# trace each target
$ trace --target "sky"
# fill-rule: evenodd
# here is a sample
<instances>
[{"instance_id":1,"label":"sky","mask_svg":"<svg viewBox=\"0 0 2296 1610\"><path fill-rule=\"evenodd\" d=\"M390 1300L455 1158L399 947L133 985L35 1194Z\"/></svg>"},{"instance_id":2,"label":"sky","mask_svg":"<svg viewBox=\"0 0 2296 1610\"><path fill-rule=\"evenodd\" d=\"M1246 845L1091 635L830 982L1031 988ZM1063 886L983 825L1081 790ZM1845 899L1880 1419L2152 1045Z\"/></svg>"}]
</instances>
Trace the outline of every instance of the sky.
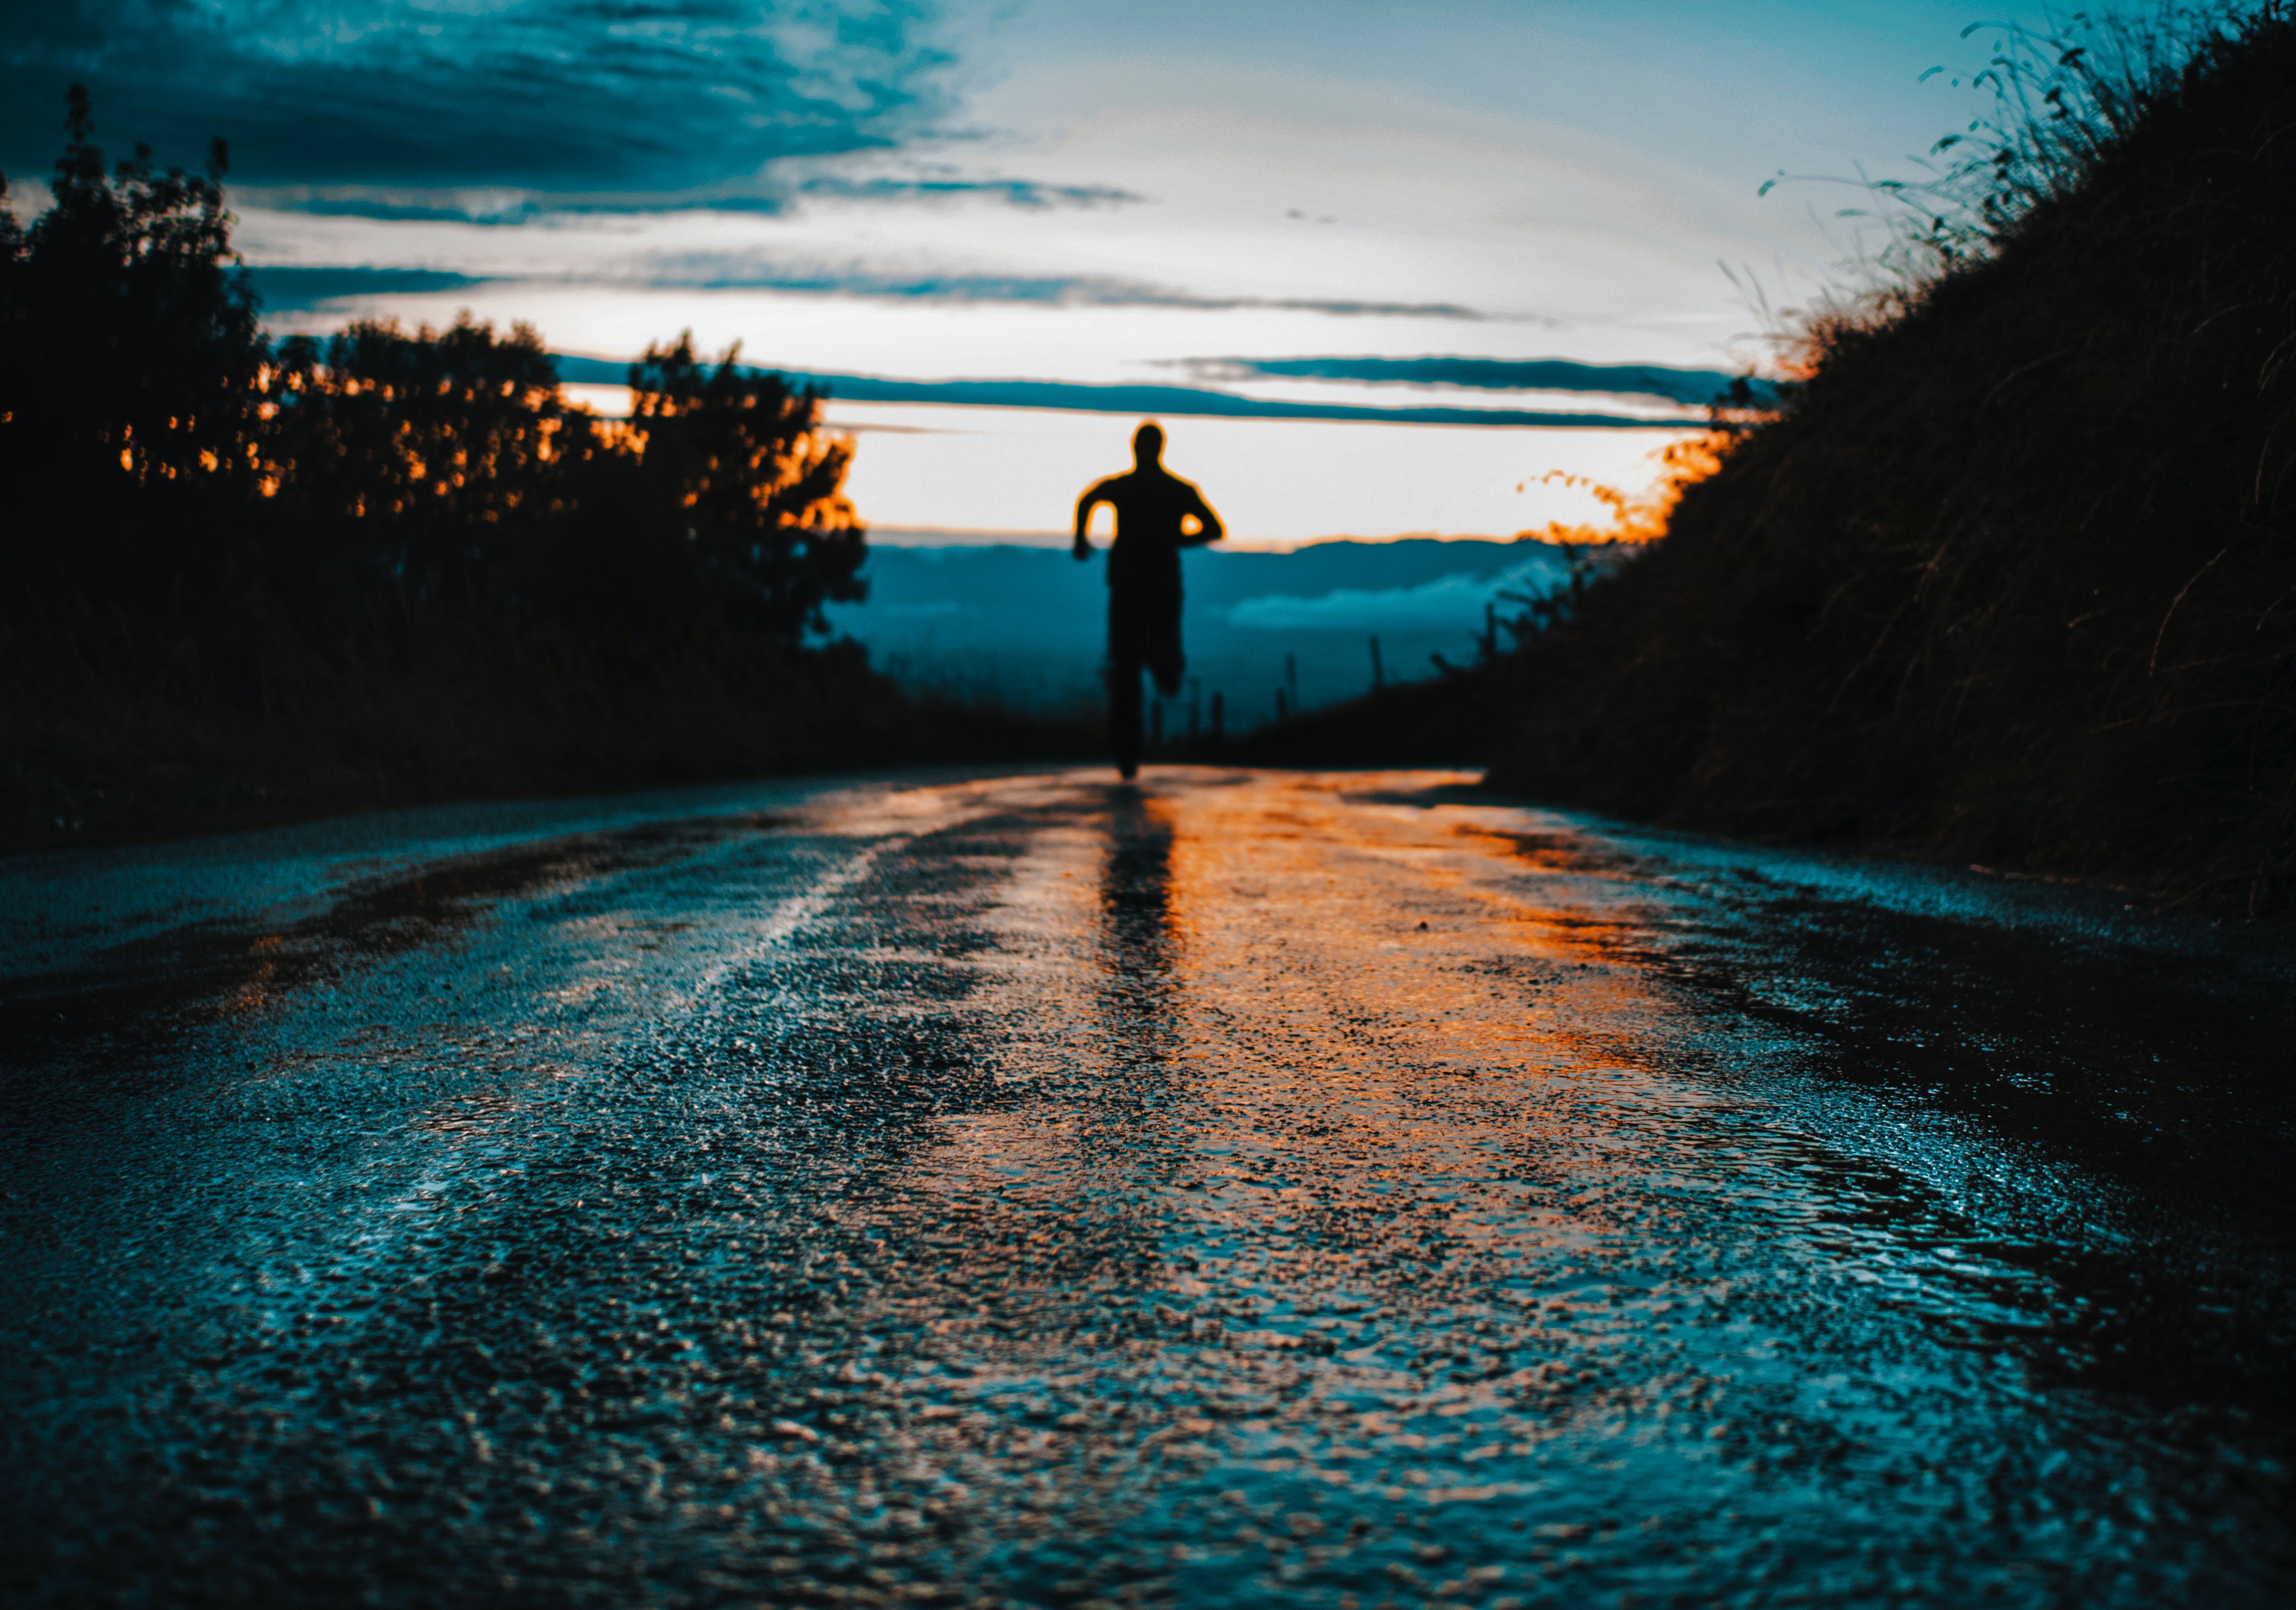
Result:
<instances>
[{"instance_id":1,"label":"sky","mask_svg":"<svg viewBox=\"0 0 2296 1610\"><path fill-rule=\"evenodd\" d=\"M831 420L859 439L850 490L865 518L896 541L1057 531L1085 480L1124 467L1131 426L1152 410L1168 424L1171 468L1201 483L1241 541L1285 544L1335 536L1502 535L1598 513L1569 475L1636 489L1656 473L1652 456L1726 377L1764 366L1774 315L1844 279L1859 244L1860 176L1899 177L1987 103L1971 81L1999 35L1949 0L1420 1L1110 0L4 0L0 15L0 161L27 209L60 148L64 85L90 84L101 144L195 167L217 134L230 141L235 234L275 332L330 331L357 317L532 323L568 365L586 401L618 407L612 366L687 329L704 349L832 381ZM1027 382L934 392L946 381Z\"/></svg>"}]
</instances>

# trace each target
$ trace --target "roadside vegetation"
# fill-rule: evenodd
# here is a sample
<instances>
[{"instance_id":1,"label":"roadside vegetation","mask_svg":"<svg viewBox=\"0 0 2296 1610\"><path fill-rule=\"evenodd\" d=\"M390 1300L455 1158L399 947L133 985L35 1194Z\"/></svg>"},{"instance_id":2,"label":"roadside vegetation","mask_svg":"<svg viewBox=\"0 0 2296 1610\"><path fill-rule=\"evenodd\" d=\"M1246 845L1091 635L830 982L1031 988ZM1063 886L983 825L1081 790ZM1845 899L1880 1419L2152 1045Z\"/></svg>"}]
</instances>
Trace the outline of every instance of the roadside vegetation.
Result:
<instances>
[{"instance_id":1,"label":"roadside vegetation","mask_svg":"<svg viewBox=\"0 0 2296 1610\"><path fill-rule=\"evenodd\" d=\"M2296 20L2278 4L2158 13L2143 25L2080 18L2052 39L2009 35L1991 70L2001 115L1943 143L1930 182L1876 187L1896 232L1867 288L1800 316L1785 355L1792 382L1767 415L1731 415L1714 471L1684 487L1659 541L1517 620L1513 648L1447 682L1393 691L1292 735L1304 759L1486 760L1494 787L1644 819L1746 834L1844 841L2030 874L2105 879L2205 908L2285 916L2296 893Z\"/></svg>"},{"instance_id":2,"label":"roadside vegetation","mask_svg":"<svg viewBox=\"0 0 2296 1610\"><path fill-rule=\"evenodd\" d=\"M852 448L821 428L821 396L695 353L683 337L631 366L635 417L611 422L567 403L538 334L463 322L446 331L359 323L328 341L266 339L231 247L220 141L203 175L155 168L148 151L108 167L85 91L73 88L52 206L27 227L0 210L0 469L11 502L0 553L0 850L181 833L385 804L689 782L788 770L1057 752L1083 735L902 693L849 645L822 645L824 604L859 598L865 533L841 489Z\"/></svg>"}]
</instances>

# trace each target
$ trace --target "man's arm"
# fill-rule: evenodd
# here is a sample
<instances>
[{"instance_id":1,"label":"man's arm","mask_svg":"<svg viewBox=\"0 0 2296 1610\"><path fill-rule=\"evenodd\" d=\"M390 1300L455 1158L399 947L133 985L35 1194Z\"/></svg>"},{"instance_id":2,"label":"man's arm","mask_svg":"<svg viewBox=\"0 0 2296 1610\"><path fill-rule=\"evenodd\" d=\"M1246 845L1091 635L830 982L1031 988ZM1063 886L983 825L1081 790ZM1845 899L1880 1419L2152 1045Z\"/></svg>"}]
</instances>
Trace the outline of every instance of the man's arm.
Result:
<instances>
[{"instance_id":1,"label":"man's arm","mask_svg":"<svg viewBox=\"0 0 2296 1610\"><path fill-rule=\"evenodd\" d=\"M1183 546L1196 546L1218 542L1225 537L1224 526L1217 514L1203 498L1200 491L1191 484L1189 490L1190 505L1183 513L1193 515L1200 522L1201 529L1197 534L1182 537Z\"/></svg>"},{"instance_id":2,"label":"man's arm","mask_svg":"<svg viewBox=\"0 0 2296 1610\"><path fill-rule=\"evenodd\" d=\"M1078 561L1087 560L1093 552L1086 534L1092 511L1096 505L1111 501L1105 491L1109 481L1103 481L1095 484L1085 492L1076 507L1072 555Z\"/></svg>"}]
</instances>

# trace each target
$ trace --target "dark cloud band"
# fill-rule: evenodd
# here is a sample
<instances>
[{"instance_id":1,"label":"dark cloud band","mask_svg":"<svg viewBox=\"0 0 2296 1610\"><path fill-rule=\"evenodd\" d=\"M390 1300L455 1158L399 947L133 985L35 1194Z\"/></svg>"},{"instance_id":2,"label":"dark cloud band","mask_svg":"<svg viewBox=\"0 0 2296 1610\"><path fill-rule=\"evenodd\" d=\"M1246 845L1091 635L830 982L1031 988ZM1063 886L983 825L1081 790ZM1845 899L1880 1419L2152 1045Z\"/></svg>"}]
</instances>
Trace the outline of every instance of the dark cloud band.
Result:
<instances>
[{"instance_id":1,"label":"dark cloud band","mask_svg":"<svg viewBox=\"0 0 2296 1610\"><path fill-rule=\"evenodd\" d=\"M1140 203L1148 198L1118 187L1101 185L1056 185L1022 180L947 178L914 179L879 177L858 179L823 177L807 180L796 187L801 194L873 201L922 201L984 200L1031 209L1116 207Z\"/></svg>"},{"instance_id":2,"label":"dark cloud band","mask_svg":"<svg viewBox=\"0 0 2296 1610\"><path fill-rule=\"evenodd\" d=\"M1033 210L1109 208L1139 203L1147 198L1114 186L1054 185L1021 179L959 177L908 178L818 176L791 182L770 172L744 181L680 189L609 192L442 189L345 185L234 185L237 204L322 217L351 217L389 221L441 221L496 226L525 224L548 215L701 211L777 216L807 201L850 201L877 204L986 203Z\"/></svg>"},{"instance_id":3,"label":"dark cloud band","mask_svg":"<svg viewBox=\"0 0 2296 1610\"><path fill-rule=\"evenodd\" d=\"M463 290L487 283L483 277L436 270L349 267L257 267L248 270L248 278L266 312L299 312L353 298L387 294L429 294Z\"/></svg>"},{"instance_id":4,"label":"dark cloud band","mask_svg":"<svg viewBox=\"0 0 2296 1610\"><path fill-rule=\"evenodd\" d=\"M1685 422L1596 413L1570 413L1471 407L1380 407L1275 401L1196 388L1126 384L1096 385L1022 379L921 381L773 370L792 384L819 386L833 398L854 402L934 403L955 406L1024 407L1127 415L1511 427L1682 430ZM623 383L628 374L627 364L562 354L556 357L562 377L570 382Z\"/></svg>"},{"instance_id":5,"label":"dark cloud band","mask_svg":"<svg viewBox=\"0 0 2296 1610\"><path fill-rule=\"evenodd\" d=\"M467 8L417 7L402 0L5 0L0 72L0 157L13 172L38 171L57 154L66 82L86 81L94 92L99 138L120 149L148 142L163 160L195 164L215 134L230 140L239 177L256 182L411 186L508 185L545 192L675 189L751 174L771 160L886 148L911 136L947 109L940 74L947 63L924 0L518 0Z\"/></svg>"},{"instance_id":6,"label":"dark cloud band","mask_svg":"<svg viewBox=\"0 0 2296 1610\"><path fill-rule=\"evenodd\" d=\"M1161 308L1202 310L1263 309L1311 312L1337 316L1384 316L1477 322L1511 317L1456 304L1337 299L1250 297L1195 292L1111 275L1037 275L890 271L773 262L748 253L699 252L654 256L636 266L636 278L650 286L716 290L748 289L912 301L1023 303L1061 307Z\"/></svg>"},{"instance_id":7,"label":"dark cloud band","mask_svg":"<svg viewBox=\"0 0 2296 1610\"><path fill-rule=\"evenodd\" d=\"M1380 385L1399 384L1507 391L1556 391L1599 393L1702 407L1712 403L1739 378L1730 373L1645 365L1592 365L1563 360L1515 360L1430 356L1411 357L1324 357L1274 359L1234 357L1181 360L1178 365L1198 380L1231 382L1271 379L1313 380ZM1749 381L1750 401L1759 407L1773 400L1774 389L1767 382Z\"/></svg>"},{"instance_id":8,"label":"dark cloud band","mask_svg":"<svg viewBox=\"0 0 2296 1610\"><path fill-rule=\"evenodd\" d=\"M946 303L1010 303L1048 308L1152 308L1218 311L1259 309L1307 312L1338 317L1389 317L1476 322L1518 322L1518 316L1490 313L1455 304L1300 298L1270 299L1202 293L1109 276L895 273L762 264L746 254L702 254L647 259L617 279L591 276L523 281L528 283L639 285L648 289L756 290L786 294ZM282 310L366 295L417 294L488 283L488 278L424 270L370 267L258 267L250 271L268 308Z\"/></svg>"}]
</instances>

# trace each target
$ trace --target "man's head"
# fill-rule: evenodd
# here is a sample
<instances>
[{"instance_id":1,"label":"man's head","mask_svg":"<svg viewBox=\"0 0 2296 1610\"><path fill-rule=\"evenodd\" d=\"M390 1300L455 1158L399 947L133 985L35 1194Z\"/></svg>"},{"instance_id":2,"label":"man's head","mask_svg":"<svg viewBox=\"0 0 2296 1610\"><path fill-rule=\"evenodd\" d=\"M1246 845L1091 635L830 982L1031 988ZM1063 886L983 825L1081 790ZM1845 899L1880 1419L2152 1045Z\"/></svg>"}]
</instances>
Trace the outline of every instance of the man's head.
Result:
<instances>
[{"instance_id":1,"label":"man's head","mask_svg":"<svg viewBox=\"0 0 2296 1610\"><path fill-rule=\"evenodd\" d=\"M1164 433L1158 424L1144 422L1136 431L1132 440L1136 467L1144 469L1156 465L1160 460L1165 439Z\"/></svg>"}]
</instances>

